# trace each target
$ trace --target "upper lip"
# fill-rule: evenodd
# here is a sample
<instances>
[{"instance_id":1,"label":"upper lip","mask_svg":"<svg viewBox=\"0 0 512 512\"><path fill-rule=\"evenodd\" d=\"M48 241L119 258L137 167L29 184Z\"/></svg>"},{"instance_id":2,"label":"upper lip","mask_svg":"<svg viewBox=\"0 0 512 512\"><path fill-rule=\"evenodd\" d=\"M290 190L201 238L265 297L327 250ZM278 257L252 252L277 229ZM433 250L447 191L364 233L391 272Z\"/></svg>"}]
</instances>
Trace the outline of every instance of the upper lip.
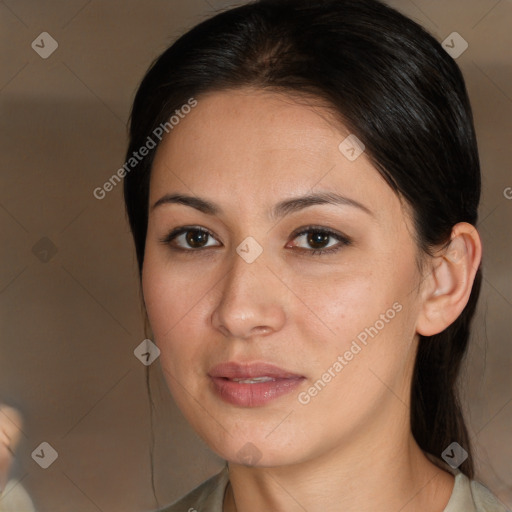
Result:
<instances>
[{"instance_id":1,"label":"upper lip","mask_svg":"<svg viewBox=\"0 0 512 512\"><path fill-rule=\"evenodd\" d=\"M221 363L213 367L209 372L209 377L221 377L229 379L239 379L261 377L265 376L277 379L298 378L302 377L301 375L292 373L269 363L260 362L244 363L232 362Z\"/></svg>"}]
</instances>

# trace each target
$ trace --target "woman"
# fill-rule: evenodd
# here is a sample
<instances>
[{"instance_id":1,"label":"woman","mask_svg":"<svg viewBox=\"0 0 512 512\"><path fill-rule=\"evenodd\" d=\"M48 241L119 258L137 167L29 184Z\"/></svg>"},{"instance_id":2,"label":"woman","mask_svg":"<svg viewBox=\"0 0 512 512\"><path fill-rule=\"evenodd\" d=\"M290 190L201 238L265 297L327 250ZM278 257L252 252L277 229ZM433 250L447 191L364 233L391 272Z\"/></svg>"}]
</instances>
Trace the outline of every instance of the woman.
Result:
<instances>
[{"instance_id":1,"label":"woman","mask_svg":"<svg viewBox=\"0 0 512 512\"><path fill-rule=\"evenodd\" d=\"M165 511L191 510L219 512L284 511L505 511L496 498L474 479L470 442L458 400L456 384L481 283L481 241L475 228L480 190L479 161L469 102L461 72L440 45L417 24L375 0L262 0L220 14L189 31L155 61L138 90L133 106L124 195L137 253L145 306L168 386L191 426L227 464L224 470Z\"/></svg>"}]
</instances>

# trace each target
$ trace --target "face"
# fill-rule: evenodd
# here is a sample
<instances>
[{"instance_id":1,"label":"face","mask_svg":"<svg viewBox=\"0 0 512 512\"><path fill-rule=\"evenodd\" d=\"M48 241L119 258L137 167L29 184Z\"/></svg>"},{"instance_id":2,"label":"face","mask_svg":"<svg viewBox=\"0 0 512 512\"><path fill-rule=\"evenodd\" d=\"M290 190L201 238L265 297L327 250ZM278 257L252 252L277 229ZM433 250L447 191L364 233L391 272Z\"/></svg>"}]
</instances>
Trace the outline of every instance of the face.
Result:
<instances>
[{"instance_id":1,"label":"face","mask_svg":"<svg viewBox=\"0 0 512 512\"><path fill-rule=\"evenodd\" d=\"M417 339L415 325L420 307L419 276L411 217L363 152L359 157L351 139L340 145L350 133L328 116L329 112L281 94L245 89L213 93L197 98L198 104L164 139L155 156L150 185L150 208L142 279L145 304L168 387L187 419L213 450L228 461L266 466L286 465L324 457L372 432L391 433L398 417L408 418L408 395Z\"/></svg>"}]
</instances>

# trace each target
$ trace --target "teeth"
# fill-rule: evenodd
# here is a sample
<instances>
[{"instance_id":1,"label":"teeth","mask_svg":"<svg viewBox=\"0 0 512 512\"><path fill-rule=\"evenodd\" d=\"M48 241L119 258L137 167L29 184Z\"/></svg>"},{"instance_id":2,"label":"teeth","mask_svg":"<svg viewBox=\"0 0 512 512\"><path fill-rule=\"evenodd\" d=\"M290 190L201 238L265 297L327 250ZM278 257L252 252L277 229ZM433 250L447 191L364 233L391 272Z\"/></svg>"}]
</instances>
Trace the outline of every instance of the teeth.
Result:
<instances>
[{"instance_id":1,"label":"teeth","mask_svg":"<svg viewBox=\"0 0 512 512\"><path fill-rule=\"evenodd\" d=\"M236 378L230 379L233 381L241 383L247 383L249 384L263 382L271 381L275 381L275 379L270 377L264 376L262 377L258 377L246 379Z\"/></svg>"}]
</instances>

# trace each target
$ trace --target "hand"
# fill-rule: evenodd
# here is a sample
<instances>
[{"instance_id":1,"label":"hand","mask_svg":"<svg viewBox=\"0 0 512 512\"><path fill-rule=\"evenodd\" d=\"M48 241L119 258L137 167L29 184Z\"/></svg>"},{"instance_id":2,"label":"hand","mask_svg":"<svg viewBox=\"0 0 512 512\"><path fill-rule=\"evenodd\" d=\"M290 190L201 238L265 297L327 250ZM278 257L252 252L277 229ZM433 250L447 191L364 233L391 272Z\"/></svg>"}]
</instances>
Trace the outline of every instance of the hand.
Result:
<instances>
[{"instance_id":1,"label":"hand","mask_svg":"<svg viewBox=\"0 0 512 512\"><path fill-rule=\"evenodd\" d=\"M20 414L16 409L4 405L0 405L0 494L6 485L9 474L9 470L13 460L14 455L14 451L20 439L22 419Z\"/></svg>"}]
</instances>

